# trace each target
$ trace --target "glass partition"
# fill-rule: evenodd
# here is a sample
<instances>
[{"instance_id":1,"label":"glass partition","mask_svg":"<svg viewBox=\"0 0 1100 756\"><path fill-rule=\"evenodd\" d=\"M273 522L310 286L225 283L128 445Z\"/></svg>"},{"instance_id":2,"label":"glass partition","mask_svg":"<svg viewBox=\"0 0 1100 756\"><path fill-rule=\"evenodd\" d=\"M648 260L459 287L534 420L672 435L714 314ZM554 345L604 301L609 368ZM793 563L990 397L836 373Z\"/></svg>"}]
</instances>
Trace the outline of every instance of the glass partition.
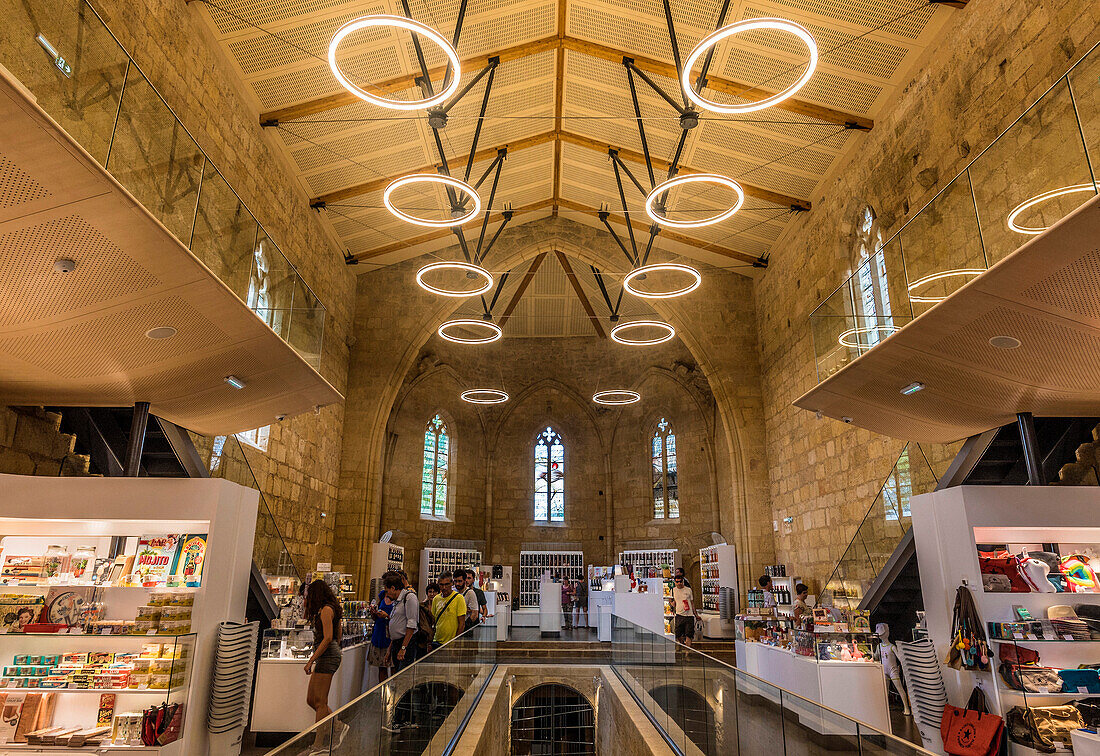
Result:
<instances>
[{"instance_id":1,"label":"glass partition","mask_svg":"<svg viewBox=\"0 0 1100 756\"><path fill-rule=\"evenodd\" d=\"M255 218L86 0L0 0L4 21L0 28L0 62L27 88L50 117L75 140L226 285L312 366L319 369L326 309Z\"/></svg>"},{"instance_id":2,"label":"glass partition","mask_svg":"<svg viewBox=\"0 0 1100 756\"><path fill-rule=\"evenodd\" d=\"M789 756L819 754L825 741L831 754L930 754L924 749L865 724L635 624L615 614L612 618L612 669L665 739L681 753L722 754L785 753Z\"/></svg>"},{"instance_id":3,"label":"glass partition","mask_svg":"<svg viewBox=\"0 0 1100 756\"><path fill-rule=\"evenodd\" d=\"M1100 44L1089 50L1079 61L888 240L810 314L810 329L814 346L818 382L824 380L972 280L1097 194L1100 148Z\"/></svg>"}]
</instances>

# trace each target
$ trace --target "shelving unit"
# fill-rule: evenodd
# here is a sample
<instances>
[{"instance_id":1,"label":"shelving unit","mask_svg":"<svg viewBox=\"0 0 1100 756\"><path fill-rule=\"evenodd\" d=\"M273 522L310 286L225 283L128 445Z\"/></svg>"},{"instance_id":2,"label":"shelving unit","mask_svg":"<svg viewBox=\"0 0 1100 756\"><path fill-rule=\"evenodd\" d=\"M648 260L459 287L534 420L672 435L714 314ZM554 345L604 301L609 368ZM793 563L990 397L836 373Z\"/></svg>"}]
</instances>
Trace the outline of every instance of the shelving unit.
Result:
<instances>
[{"instance_id":1,"label":"shelving unit","mask_svg":"<svg viewBox=\"0 0 1100 756\"><path fill-rule=\"evenodd\" d=\"M538 551L520 551L520 574L519 609L537 609L540 605L540 590L539 585L541 576L545 570L549 570L552 576L559 576L573 581L586 579L583 552L579 551L538 550Z\"/></svg>"},{"instance_id":2,"label":"shelving unit","mask_svg":"<svg viewBox=\"0 0 1100 756\"><path fill-rule=\"evenodd\" d=\"M673 583L672 576L680 565L679 551L675 549L647 549L643 550L627 550L619 553L619 563L628 574L632 571L637 579L651 580L659 583L664 609L664 626L666 635L672 635L673 609L671 601ZM668 566L670 573L668 578L663 577L662 568ZM659 586L651 584L649 589L653 591ZM649 573L653 573L652 579Z\"/></svg>"},{"instance_id":3,"label":"shelving unit","mask_svg":"<svg viewBox=\"0 0 1100 756\"><path fill-rule=\"evenodd\" d=\"M38 555L51 545L65 546L71 554L79 546L93 546L97 557L107 558L113 541L123 546L123 555L136 553L138 537L174 534L208 534L200 586L177 588L77 584L65 585L6 585L0 588L0 598L9 594L46 595L58 589L86 594L83 600L101 602L100 619L111 621L134 620L138 607L150 605L150 596L163 590L186 592L192 600L190 634L109 634L0 632L0 666L12 666L16 655L38 656L88 652L141 653L144 644L170 645L172 657L164 687L148 688L149 681L137 680L144 688L61 688L3 688L0 693L54 693L53 726L92 727L96 722L100 694L116 694L114 713L136 712L165 702L184 704L181 738L163 747L106 744L78 747L17 743L0 745L0 752L28 752L108 753L141 752L170 756L207 753L209 739L205 725L218 622L244 620L258 500L258 492L220 479L76 478L0 475L0 488L5 494L0 545L4 555Z\"/></svg>"},{"instance_id":4,"label":"shelving unit","mask_svg":"<svg viewBox=\"0 0 1100 756\"><path fill-rule=\"evenodd\" d=\"M382 589L381 582L382 576L388 571L395 571L403 569L404 559L404 547L386 542L380 542L372 545L371 550L371 560L369 589L366 598L370 600L377 596Z\"/></svg>"},{"instance_id":5,"label":"shelving unit","mask_svg":"<svg viewBox=\"0 0 1100 756\"><path fill-rule=\"evenodd\" d=\"M795 593L795 586L803 580L798 576L785 576L783 577L772 577L772 592L776 599L776 610L778 614L789 615L793 614L793 604ZM781 599L781 593L775 589L784 589L787 593L788 598L785 597Z\"/></svg>"},{"instance_id":6,"label":"shelving unit","mask_svg":"<svg viewBox=\"0 0 1100 756\"><path fill-rule=\"evenodd\" d=\"M1047 620L1047 609L1053 605L1100 604L1100 593L991 593L984 592L976 544L1006 544L1012 554L1027 548L1038 551L1041 544L1055 544L1061 554L1100 549L1100 523L1094 515L1100 502L1100 490L1082 487L1050 487L998 486L994 487L957 487L914 497L911 502L920 573L930 637L941 659L946 659L956 590L961 583L969 587L988 638L990 622L1016 622L1013 605L1024 606L1037 621ZM941 665L950 704L963 705L976 684L984 690L991 713L1003 715L1014 706L1053 706L1096 695L1076 693L1028 693L1007 688L997 671L999 646L1010 643L1039 652L1041 665L1061 670L1100 662L1100 641L1073 641L1023 638L1012 641L991 639L993 657L988 671L955 670ZM1037 751L1009 741L1010 756L1032 755Z\"/></svg>"},{"instance_id":7,"label":"shelving unit","mask_svg":"<svg viewBox=\"0 0 1100 756\"><path fill-rule=\"evenodd\" d=\"M719 544L700 549L700 572L701 576L700 597L700 605L703 610L718 613L720 588L726 587L731 589L735 598L731 613L736 614L739 608L736 598L738 587L736 556L735 547L727 544Z\"/></svg>"},{"instance_id":8,"label":"shelving unit","mask_svg":"<svg viewBox=\"0 0 1100 756\"><path fill-rule=\"evenodd\" d=\"M454 549L448 548L426 547L421 552L419 582L419 594L423 596L428 583L437 578L439 574L445 570L450 571L457 569L473 569L476 573L482 562L482 555L480 551L473 549Z\"/></svg>"}]
</instances>

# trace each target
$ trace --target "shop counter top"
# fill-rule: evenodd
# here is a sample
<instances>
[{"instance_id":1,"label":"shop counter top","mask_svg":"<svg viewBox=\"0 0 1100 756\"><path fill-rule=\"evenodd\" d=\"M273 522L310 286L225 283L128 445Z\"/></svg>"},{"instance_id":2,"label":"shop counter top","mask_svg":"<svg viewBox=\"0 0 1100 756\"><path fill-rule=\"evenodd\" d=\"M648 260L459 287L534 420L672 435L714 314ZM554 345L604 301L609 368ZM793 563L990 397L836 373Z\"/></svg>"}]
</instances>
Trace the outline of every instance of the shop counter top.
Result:
<instances>
[{"instance_id":1,"label":"shop counter top","mask_svg":"<svg viewBox=\"0 0 1100 756\"><path fill-rule=\"evenodd\" d=\"M256 673L255 691L251 715L251 729L256 732L299 732L312 727L315 721L315 712L306 705L306 692L309 678L304 672L305 659L266 658L260 660ZM342 649L343 657L340 667L334 676L330 690L329 705L334 710L348 703L363 692L368 681L366 675L366 658L369 642L361 642Z\"/></svg>"}]
</instances>

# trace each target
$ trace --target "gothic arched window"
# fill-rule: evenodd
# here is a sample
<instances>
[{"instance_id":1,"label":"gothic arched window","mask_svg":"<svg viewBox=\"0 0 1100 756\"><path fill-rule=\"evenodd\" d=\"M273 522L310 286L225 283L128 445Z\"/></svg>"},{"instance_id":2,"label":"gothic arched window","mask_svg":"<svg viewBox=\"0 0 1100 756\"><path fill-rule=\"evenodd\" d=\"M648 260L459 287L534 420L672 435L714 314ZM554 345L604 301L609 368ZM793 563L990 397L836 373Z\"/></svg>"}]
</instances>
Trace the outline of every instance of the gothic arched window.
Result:
<instances>
[{"instance_id":1,"label":"gothic arched window","mask_svg":"<svg viewBox=\"0 0 1100 756\"><path fill-rule=\"evenodd\" d=\"M448 427L437 413L428 423L424 435L424 451L422 477L421 517L445 517L447 513L448 479L450 442Z\"/></svg>"},{"instance_id":2,"label":"gothic arched window","mask_svg":"<svg viewBox=\"0 0 1100 756\"><path fill-rule=\"evenodd\" d=\"M651 439L651 459L652 463L654 519L679 518L679 509L677 477L676 438L669 421L662 417L658 422Z\"/></svg>"},{"instance_id":3,"label":"gothic arched window","mask_svg":"<svg viewBox=\"0 0 1100 756\"><path fill-rule=\"evenodd\" d=\"M534 449L534 522L564 522L564 446L560 435L552 427L548 427L538 433Z\"/></svg>"}]
</instances>

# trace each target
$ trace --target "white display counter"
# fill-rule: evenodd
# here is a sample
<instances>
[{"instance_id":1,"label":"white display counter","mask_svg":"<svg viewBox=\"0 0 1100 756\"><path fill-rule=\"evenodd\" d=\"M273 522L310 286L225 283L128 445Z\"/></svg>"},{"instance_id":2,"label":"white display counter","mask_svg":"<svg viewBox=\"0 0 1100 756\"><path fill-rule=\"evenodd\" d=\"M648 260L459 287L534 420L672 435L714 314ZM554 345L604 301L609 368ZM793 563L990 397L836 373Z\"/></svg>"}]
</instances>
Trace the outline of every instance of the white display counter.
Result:
<instances>
[{"instance_id":1,"label":"white display counter","mask_svg":"<svg viewBox=\"0 0 1100 756\"><path fill-rule=\"evenodd\" d=\"M614 614L636 625L664 637L664 600L660 593L656 592L640 593L623 593L615 592L612 610Z\"/></svg>"},{"instance_id":2,"label":"white display counter","mask_svg":"<svg viewBox=\"0 0 1100 756\"><path fill-rule=\"evenodd\" d=\"M541 635L560 635L562 624L562 602L561 597L562 583L546 580L541 580L539 586L540 603L539 610L539 626Z\"/></svg>"},{"instance_id":3,"label":"white display counter","mask_svg":"<svg viewBox=\"0 0 1100 756\"><path fill-rule=\"evenodd\" d=\"M732 621L723 621L718 613L700 610L699 615L703 625L702 637L707 639L724 638L734 638L736 635L735 623Z\"/></svg>"},{"instance_id":4,"label":"white display counter","mask_svg":"<svg viewBox=\"0 0 1100 756\"><path fill-rule=\"evenodd\" d=\"M260 659L257 668L250 729L254 732L300 732L314 726L316 713L306 705L306 694L309 678L304 671L305 659ZM363 642L344 648L341 666L334 675L329 698L329 705L334 711L360 695L366 687L366 658L369 642Z\"/></svg>"},{"instance_id":5,"label":"white display counter","mask_svg":"<svg viewBox=\"0 0 1100 756\"><path fill-rule=\"evenodd\" d=\"M597 628L598 640L602 642L611 641L611 616L613 612L615 592L610 590L590 591L588 605L588 621L589 625Z\"/></svg>"},{"instance_id":6,"label":"white display counter","mask_svg":"<svg viewBox=\"0 0 1100 756\"><path fill-rule=\"evenodd\" d=\"M876 662L840 661L821 661L777 647L759 643L736 640L737 667L778 687L843 714L887 733L891 733L886 683L882 665ZM822 734L842 734L850 731L843 722L815 707L801 705L792 697L783 697L783 706L796 712L802 724ZM779 691L762 685L756 692L779 704Z\"/></svg>"}]
</instances>

